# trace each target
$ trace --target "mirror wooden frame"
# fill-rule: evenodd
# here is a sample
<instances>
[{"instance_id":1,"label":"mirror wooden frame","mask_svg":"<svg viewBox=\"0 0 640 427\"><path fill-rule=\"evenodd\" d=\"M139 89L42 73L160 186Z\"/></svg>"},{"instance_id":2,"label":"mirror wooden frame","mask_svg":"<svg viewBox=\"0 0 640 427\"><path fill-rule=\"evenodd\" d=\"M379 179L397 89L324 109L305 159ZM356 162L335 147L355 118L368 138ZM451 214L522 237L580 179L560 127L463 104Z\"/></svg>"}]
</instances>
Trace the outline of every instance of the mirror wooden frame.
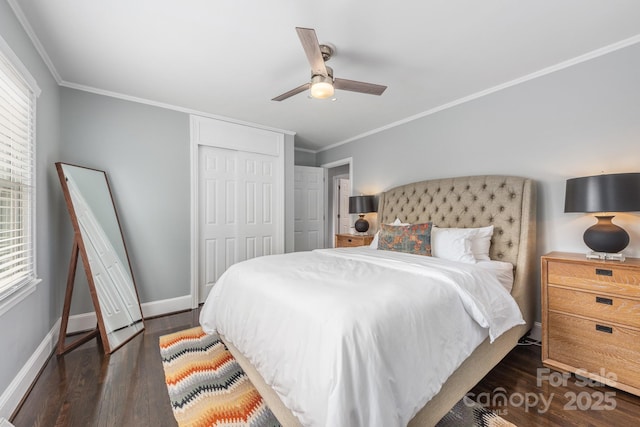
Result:
<instances>
[{"instance_id":1,"label":"mirror wooden frame","mask_svg":"<svg viewBox=\"0 0 640 427\"><path fill-rule=\"evenodd\" d=\"M141 306L137 288L119 217L116 210L112 192L105 172L100 170L61 162L55 164L74 231L73 244L67 279L65 296L60 328L60 333L57 346L57 356L62 355L74 349L95 337L100 341L105 353L109 354L116 350L140 333L145 329ZM120 235L126 258L126 265L129 269L138 309L140 310L140 325L125 339L116 345L112 346L109 340L110 331L106 328L102 309L84 240L63 167L65 166L78 168L103 174L115 218ZM95 329L81 335L67 344L67 331L70 313L71 303L79 255L81 259L97 319L97 325Z\"/></svg>"}]
</instances>

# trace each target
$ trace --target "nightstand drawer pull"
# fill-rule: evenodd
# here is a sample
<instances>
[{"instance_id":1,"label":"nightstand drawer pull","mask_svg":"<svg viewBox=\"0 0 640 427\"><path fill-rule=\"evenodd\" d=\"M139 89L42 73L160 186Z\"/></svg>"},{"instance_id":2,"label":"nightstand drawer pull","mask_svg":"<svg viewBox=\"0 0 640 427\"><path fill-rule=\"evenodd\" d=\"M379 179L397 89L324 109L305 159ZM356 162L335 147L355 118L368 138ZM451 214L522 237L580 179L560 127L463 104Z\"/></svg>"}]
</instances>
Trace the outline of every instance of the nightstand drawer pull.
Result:
<instances>
[{"instance_id":1,"label":"nightstand drawer pull","mask_svg":"<svg viewBox=\"0 0 640 427\"><path fill-rule=\"evenodd\" d=\"M351 243L352 241L353 240L349 238L349 239L346 240Z\"/></svg>"},{"instance_id":2,"label":"nightstand drawer pull","mask_svg":"<svg viewBox=\"0 0 640 427\"><path fill-rule=\"evenodd\" d=\"M596 323L595 327L597 331L603 332L607 333L612 334L613 330L612 327L605 326L597 324Z\"/></svg>"},{"instance_id":3,"label":"nightstand drawer pull","mask_svg":"<svg viewBox=\"0 0 640 427\"><path fill-rule=\"evenodd\" d=\"M607 298L601 297L596 296L596 303L604 304L609 305L613 305L613 301L611 298Z\"/></svg>"},{"instance_id":4,"label":"nightstand drawer pull","mask_svg":"<svg viewBox=\"0 0 640 427\"><path fill-rule=\"evenodd\" d=\"M595 273L596 275L609 276L613 276L613 274L612 270L606 269L600 269L596 268Z\"/></svg>"}]
</instances>

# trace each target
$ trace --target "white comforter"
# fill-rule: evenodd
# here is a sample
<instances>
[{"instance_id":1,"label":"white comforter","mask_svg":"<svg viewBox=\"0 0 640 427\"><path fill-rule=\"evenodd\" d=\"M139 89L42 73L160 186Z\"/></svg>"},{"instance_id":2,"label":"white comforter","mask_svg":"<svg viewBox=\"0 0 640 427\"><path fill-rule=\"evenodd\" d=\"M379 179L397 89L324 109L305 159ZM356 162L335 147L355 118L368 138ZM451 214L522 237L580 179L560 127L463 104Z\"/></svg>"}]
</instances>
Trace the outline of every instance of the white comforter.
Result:
<instances>
[{"instance_id":1,"label":"white comforter","mask_svg":"<svg viewBox=\"0 0 640 427\"><path fill-rule=\"evenodd\" d=\"M361 426L404 426L439 390L446 379L489 334L492 340L515 325L524 323L516 303L491 272L475 266L435 258L364 248L343 248L262 257L232 265L216 283L201 311L200 322L206 333L219 332L245 355L304 426L356 427Z\"/></svg>"}]
</instances>

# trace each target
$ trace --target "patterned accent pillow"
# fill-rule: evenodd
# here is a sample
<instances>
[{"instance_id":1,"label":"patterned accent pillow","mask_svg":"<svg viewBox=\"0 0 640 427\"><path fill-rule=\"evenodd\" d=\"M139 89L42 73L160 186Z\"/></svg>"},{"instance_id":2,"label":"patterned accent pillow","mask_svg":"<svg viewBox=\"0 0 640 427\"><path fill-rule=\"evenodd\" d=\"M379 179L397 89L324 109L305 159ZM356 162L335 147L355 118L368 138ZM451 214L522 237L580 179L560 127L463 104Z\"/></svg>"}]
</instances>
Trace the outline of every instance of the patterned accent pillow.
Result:
<instances>
[{"instance_id":1,"label":"patterned accent pillow","mask_svg":"<svg viewBox=\"0 0 640 427\"><path fill-rule=\"evenodd\" d=\"M378 242L378 249L403 252L420 255L431 256L431 238L432 222L404 226L394 226L381 223Z\"/></svg>"}]
</instances>

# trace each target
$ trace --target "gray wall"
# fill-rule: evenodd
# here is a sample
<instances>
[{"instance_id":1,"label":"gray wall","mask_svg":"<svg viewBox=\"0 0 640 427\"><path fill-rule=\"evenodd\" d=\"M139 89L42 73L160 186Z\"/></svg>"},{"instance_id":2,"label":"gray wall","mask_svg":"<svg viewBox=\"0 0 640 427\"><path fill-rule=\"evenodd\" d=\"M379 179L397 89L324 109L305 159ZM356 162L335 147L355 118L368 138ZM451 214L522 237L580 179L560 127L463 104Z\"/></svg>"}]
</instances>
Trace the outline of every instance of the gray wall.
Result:
<instances>
[{"instance_id":1,"label":"gray wall","mask_svg":"<svg viewBox=\"0 0 640 427\"><path fill-rule=\"evenodd\" d=\"M47 335L61 314L63 289L59 283L63 283L68 260L67 247L59 247L59 226L64 214L63 205L57 194L57 178L53 164L57 158L60 144L59 133L59 90L57 85L6 1L0 1L0 35L19 58L36 80L42 92L37 100L36 149L36 242L37 274L43 280L37 286L34 292L0 317L0 340L2 344L0 370L0 391L4 392L19 371Z\"/></svg>"},{"instance_id":2,"label":"gray wall","mask_svg":"<svg viewBox=\"0 0 640 427\"><path fill-rule=\"evenodd\" d=\"M302 166L316 166L316 154L312 152L297 149L295 152L295 165Z\"/></svg>"},{"instance_id":3,"label":"gray wall","mask_svg":"<svg viewBox=\"0 0 640 427\"><path fill-rule=\"evenodd\" d=\"M189 116L183 113L62 87L61 92L62 124L61 131L62 144L60 161L106 171L122 228L141 302L147 302L183 296L190 294L190 201ZM77 276L72 313L93 312L83 271ZM67 218L65 240L70 248L72 234L71 223Z\"/></svg>"},{"instance_id":4,"label":"gray wall","mask_svg":"<svg viewBox=\"0 0 640 427\"><path fill-rule=\"evenodd\" d=\"M530 177L537 181L539 192L538 251L540 255L552 250L588 252L581 235L595 220L588 214L563 214L564 189L566 178L597 174L640 171L640 45L635 45L422 118L317 154L317 162L321 164L349 157L353 158L353 193L374 194L400 184L432 178L484 174L506 174ZM640 215L636 213L618 214L615 221L629 232L631 241L626 253L633 256L640 256Z\"/></svg>"},{"instance_id":5,"label":"gray wall","mask_svg":"<svg viewBox=\"0 0 640 427\"><path fill-rule=\"evenodd\" d=\"M62 148L61 161L99 169L107 172L130 258L141 302L150 302L190 295L190 143L189 114L66 88L61 91L62 121ZM293 135L285 135L285 181L287 185L285 192L285 250L293 251ZM72 305L72 314L93 311L85 279L79 276L78 291ZM71 245L71 225L69 220L66 235Z\"/></svg>"}]
</instances>

